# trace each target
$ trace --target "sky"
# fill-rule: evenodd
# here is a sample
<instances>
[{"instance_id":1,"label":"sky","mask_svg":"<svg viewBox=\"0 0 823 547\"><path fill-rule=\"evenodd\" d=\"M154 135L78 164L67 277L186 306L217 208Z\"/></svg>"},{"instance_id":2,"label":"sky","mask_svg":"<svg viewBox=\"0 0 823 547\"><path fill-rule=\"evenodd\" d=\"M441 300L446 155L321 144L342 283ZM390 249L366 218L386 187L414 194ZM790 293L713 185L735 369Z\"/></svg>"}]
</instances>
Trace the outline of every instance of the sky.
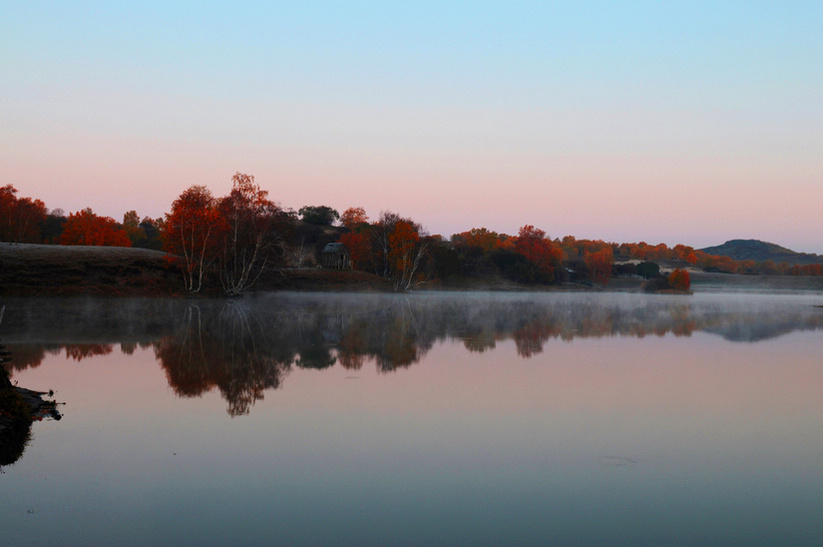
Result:
<instances>
[{"instance_id":1,"label":"sky","mask_svg":"<svg viewBox=\"0 0 823 547\"><path fill-rule=\"evenodd\" d=\"M823 2L480 2L20 2L0 0L0 181L67 213L87 208L119 220L129 209L156 218L168 212L174 199L192 185L205 185L217 196L228 194L234 172L249 173L284 208L323 204L339 210L361 205L372 219L389 210L416 220L431 234L449 235L478 227L514 235L526 223L545 230L549 236L704 247L737 238L767 240L805 253L823 251Z\"/></svg>"}]
</instances>

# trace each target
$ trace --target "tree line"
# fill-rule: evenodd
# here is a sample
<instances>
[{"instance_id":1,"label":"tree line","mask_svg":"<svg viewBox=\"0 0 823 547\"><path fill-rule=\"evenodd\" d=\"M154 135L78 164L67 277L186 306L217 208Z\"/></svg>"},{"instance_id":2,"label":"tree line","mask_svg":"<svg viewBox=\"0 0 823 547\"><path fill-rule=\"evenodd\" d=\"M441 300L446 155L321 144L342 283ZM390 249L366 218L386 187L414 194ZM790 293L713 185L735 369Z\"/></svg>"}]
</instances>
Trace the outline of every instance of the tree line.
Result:
<instances>
[{"instance_id":1,"label":"tree line","mask_svg":"<svg viewBox=\"0 0 823 547\"><path fill-rule=\"evenodd\" d=\"M187 292L196 293L219 286L226 295L239 294L251 288L262 274L281 268L317 267L322 249L329 243L342 243L348 251L351 267L386 278L398 292L430 283L457 283L493 277L524 285L546 285L568 282L602 286L619 276L640 276L649 280L649 289L689 290L689 268L728 273L787 275L823 275L823 264L796 265L734 260L728 257L711 255L682 244L670 248L665 244L617 243L568 237L551 239L544 231L531 225L523 225L515 236L479 227L449 237L428 234L418 222L390 211L382 212L376 220L369 219L362 207L350 207L341 213L328 206L305 206L296 211L280 207L255 181L252 175L237 173L232 177L232 188L228 196L216 197L204 186L190 186L171 205L171 211L161 218L139 217L136 211L128 211L121 222L96 214L89 208L67 215L59 209L49 211L41 200L18 196L12 184L0 188L0 242L77 245L131 246L166 251L168 264L181 270ZM667 277L660 274L660 262L674 269Z\"/></svg>"}]
</instances>

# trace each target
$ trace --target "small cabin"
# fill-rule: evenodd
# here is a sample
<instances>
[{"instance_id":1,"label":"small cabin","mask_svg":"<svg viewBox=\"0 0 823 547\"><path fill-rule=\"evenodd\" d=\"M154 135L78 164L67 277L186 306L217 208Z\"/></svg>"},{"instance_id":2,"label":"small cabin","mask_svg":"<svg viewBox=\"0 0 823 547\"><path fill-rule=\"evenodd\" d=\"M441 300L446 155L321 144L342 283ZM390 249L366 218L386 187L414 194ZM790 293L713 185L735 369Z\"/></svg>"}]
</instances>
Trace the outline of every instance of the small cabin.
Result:
<instances>
[{"instance_id":1,"label":"small cabin","mask_svg":"<svg viewBox=\"0 0 823 547\"><path fill-rule=\"evenodd\" d=\"M320 256L320 261L322 268L331 269L347 270L351 269L351 258L350 253L346 246L342 243L328 243L323 249Z\"/></svg>"}]
</instances>

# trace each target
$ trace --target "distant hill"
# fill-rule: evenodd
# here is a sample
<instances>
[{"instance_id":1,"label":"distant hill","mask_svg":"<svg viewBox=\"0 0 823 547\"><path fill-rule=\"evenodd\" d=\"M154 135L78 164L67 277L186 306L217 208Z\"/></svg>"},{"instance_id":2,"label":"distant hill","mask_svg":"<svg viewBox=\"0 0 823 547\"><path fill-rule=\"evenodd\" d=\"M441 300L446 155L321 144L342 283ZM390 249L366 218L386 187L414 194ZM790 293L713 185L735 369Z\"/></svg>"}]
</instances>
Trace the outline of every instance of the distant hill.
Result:
<instances>
[{"instance_id":1,"label":"distant hill","mask_svg":"<svg viewBox=\"0 0 823 547\"><path fill-rule=\"evenodd\" d=\"M770 260L777 264L785 262L791 265L799 265L823 263L823 256L809 253L799 253L772 243L756 240L747 240L738 239L728 241L721 245L699 249L707 254L719 256L726 256L735 260L752 260L756 262L763 262Z\"/></svg>"}]
</instances>

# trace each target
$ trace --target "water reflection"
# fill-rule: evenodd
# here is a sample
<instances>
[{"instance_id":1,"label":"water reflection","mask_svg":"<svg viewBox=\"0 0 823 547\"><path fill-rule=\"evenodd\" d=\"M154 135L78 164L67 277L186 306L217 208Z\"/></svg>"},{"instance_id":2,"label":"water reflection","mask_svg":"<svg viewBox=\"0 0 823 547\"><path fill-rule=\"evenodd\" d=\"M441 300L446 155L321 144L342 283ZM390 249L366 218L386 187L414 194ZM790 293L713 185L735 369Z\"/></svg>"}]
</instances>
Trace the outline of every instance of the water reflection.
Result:
<instances>
[{"instance_id":1,"label":"water reflection","mask_svg":"<svg viewBox=\"0 0 823 547\"><path fill-rule=\"evenodd\" d=\"M247 307L233 302L227 302L218 309L204 309L194 304L183 310L181 324L172 332L154 343L154 351L166 373L169 383L178 395L185 397L198 397L216 386L229 404L228 411L233 416L248 413L252 404L263 397L264 390L279 387L293 360L290 352L283 353L284 343L272 329L265 328L254 312Z\"/></svg>"},{"instance_id":2,"label":"water reflection","mask_svg":"<svg viewBox=\"0 0 823 547\"><path fill-rule=\"evenodd\" d=\"M702 330L735 342L757 342L798 330L816 330L823 327L823 310L814 306L816 296L773 298L755 295L675 297L615 294L432 294L406 296L388 295L272 294L232 301L218 300L15 300L8 302L3 337L14 354L13 371L38 366L47 353L65 353L67 359L80 360L113 352L116 344L128 355L138 347L152 348L174 391L181 397L196 397L216 387L228 403L229 415L243 415L269 390L279 388L292 368L326 369L338 364L356 371L370 361L381 372L395 371L417 363L440 340L459 340L469 352L488 352L501 341L514 340L518 354L525 359L542 353L550 340L619 336L687 336Z\"/></svg>"}]
</instances>

